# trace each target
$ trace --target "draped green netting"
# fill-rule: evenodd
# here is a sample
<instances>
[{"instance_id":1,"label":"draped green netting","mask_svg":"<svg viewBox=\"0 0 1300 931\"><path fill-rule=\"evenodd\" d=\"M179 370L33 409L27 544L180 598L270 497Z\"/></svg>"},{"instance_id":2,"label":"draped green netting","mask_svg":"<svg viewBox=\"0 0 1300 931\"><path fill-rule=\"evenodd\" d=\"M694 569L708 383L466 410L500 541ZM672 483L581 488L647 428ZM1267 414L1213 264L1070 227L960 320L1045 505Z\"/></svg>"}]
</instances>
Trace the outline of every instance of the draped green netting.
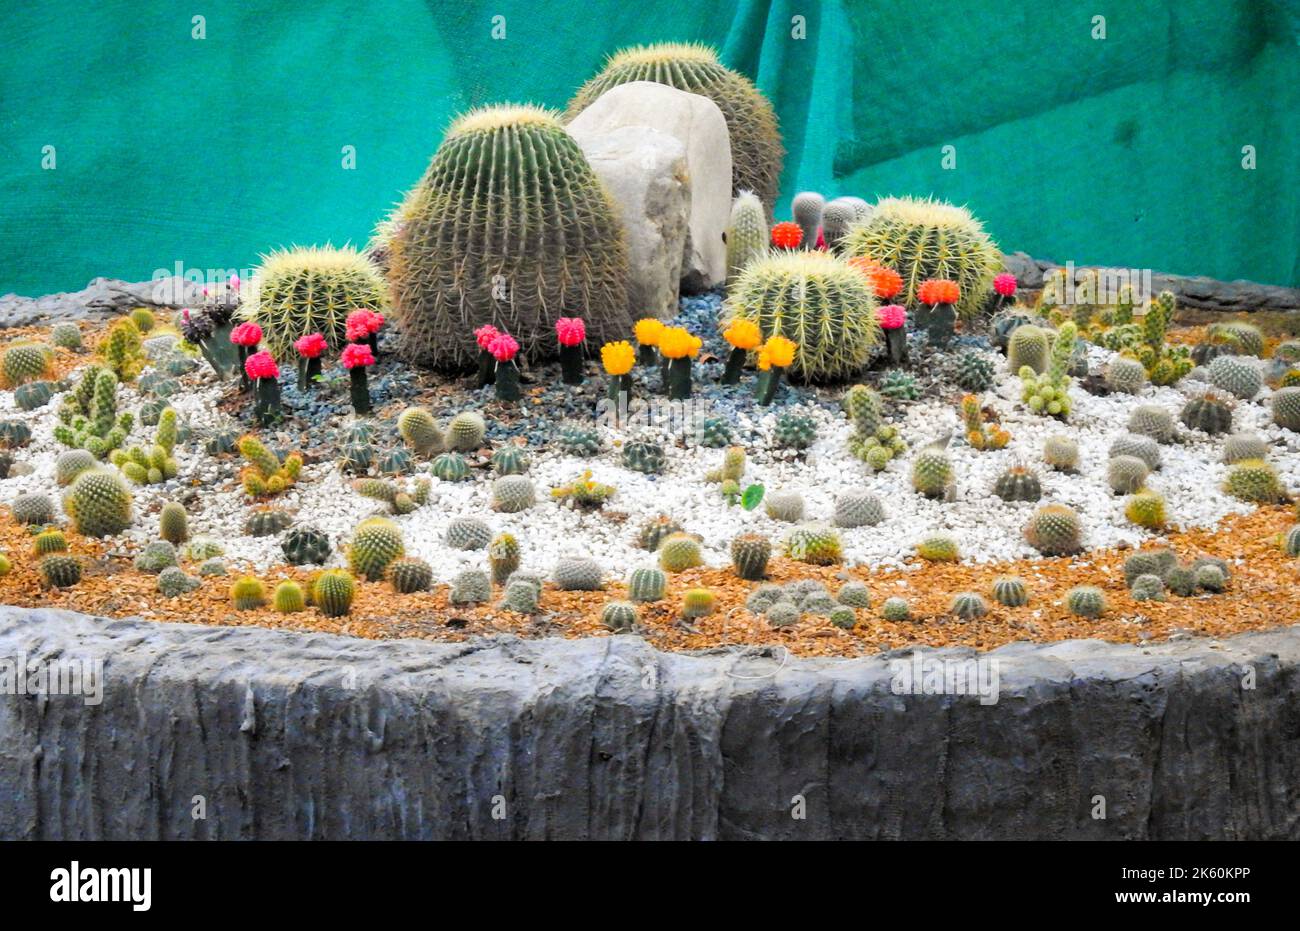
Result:
<instances>
[{"instance_id":1,"label":"draped green netting","mask_svg":"<svg viewBox=\"0 0 1300 931\"><path fill-rule=\"evenodd\" d=\"M158 269L248 268L262 251L285 244L365 242L375 222L420 176L452 115L481 102L527 100L557 107L619 46L662 40L701 40L718 46L724 62L752 77L778 108L787 149L781 214L797 189L814 188L828 195L932 194L971 205L1003 247L1050 258L1300 286L1300 0L1115 0L1091 5L1015 0L839 0L697 0L691 4L482 0L287 3L213 0L200 4L115 0L94 4L11 4L0 21L0 290L31 294L79 288L95 275L145 279ZM194 15L203 15L206 38L192 38ZM1242 168L1246 145L1255 152L1255 169ZM1097 14L1105 16L1105 39L1094 38Z\"/></svg>"}]
</instances>

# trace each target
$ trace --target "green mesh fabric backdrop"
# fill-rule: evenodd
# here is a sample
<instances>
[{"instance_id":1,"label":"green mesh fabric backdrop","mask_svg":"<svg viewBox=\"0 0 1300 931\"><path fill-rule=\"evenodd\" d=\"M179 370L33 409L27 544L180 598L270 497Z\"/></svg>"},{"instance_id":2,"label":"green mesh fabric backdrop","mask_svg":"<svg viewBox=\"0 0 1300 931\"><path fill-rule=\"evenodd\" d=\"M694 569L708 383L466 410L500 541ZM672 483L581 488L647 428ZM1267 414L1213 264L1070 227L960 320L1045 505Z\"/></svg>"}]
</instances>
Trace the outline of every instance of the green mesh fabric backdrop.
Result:
<instances>
[{"instance_id":1,"label":"green mesh fabric backdrop","mask_svg":"<svg viewBox=\"0 0 1300 931\"><path fill-rule=\"evenodd\" d=\"M780 209L802 187L834 194L930 193L972 205L1002 246L1045 257L1300 286L1300 192L1294 182L1300 159L1300 0L1112 0L1094 4L1000 0L911 0L907 3L799 0L662 2L477 0L300 3L214 0L199 4L114 0L93 4L10 4L0 22L0 290L31 294L79 288L95 275L145 279L157 268L248 268L260 252L285 243L365 242L374 223L419 176L451 115L477 103L525 99L560 107L609 52L629 43L699 39L717 45L725 62L751 76L777 106L788 150ZM195 14L203 15L204 39L192 38ZM1242 168L1245 146L1254 147L1255 168ZM1105 16L1105 39L1094 38L1097 14ZM348 145L356 167L343 167Z\"/></svg>"}]
</instances>

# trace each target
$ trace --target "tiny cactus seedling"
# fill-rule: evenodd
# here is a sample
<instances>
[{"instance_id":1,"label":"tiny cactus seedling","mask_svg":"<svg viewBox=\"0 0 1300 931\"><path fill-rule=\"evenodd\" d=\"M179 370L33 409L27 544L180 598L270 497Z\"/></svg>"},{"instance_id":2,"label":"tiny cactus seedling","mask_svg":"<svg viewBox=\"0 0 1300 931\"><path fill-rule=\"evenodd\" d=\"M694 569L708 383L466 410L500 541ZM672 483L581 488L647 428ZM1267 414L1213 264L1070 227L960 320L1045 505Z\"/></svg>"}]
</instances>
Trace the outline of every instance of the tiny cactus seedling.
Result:
<instances>
[{"instance_id":1,"label":"tiny cactus seedling","mask_svg":"<svg viewBox=\"0 0 1300 931\"><path fill-rule=\"evenodd\" d=\"M974 592L960 592L953 597L950 606L950 611L954 616L963 620L972 620L987 615L988 607L982 596Z\"/></svg>"},{"instance_id":2,"label":"tiny cactus seedling","mask_svg":"<svg viewBox=\"0 0 1300 931\"><path fill-rule=\"evenodd\" d=\"M630 573L627 586L628 596L633 602L655 602L663 599L666 593L667 575L663 570L653 567L640 567L635 569Z\"/></svg>"},{"instance_id":3,"label":"tiny cactus seedling","mask_svg":"<svg viewBox=\"0 0 1300 931\"><path fill-rule=\"evenodd\" d=\"M394 560L388 567L387 576L394 590L401 594L408 594L427 591L431 588L433 579L432 568L425 560L412 557L405 557Z\"/></svg>"},{"instance_id":4,"label":"tiny cactus seedling","mask_svg":"<svg viewBox=\"0 0 1300 931\"><path fill-rule=\"evenodd\" d=\"M742 533L733 539L730 546L730 553L736 573L742 579L756 581L765 578L771 553L771 542L759 533Z\"/></svg>"},{"instance_id":5,"label":"tiny cactus seedling","mask_svg":"<svg viewBox=\"0 0 1300 931\"><path fill-rule=\"evenodd\" d=\"M601 613L601 622L609 630L616 633L628 632L634 629L638 620L638 612L635 605L627 601L616 601L605 604Z\"/></svg>"},{"instance_id":6,"label":"tiny cactus seedling","mask_svg":"<svg viewBox=\"0 0 1300 931\"><path fill-rule=\"evenodd\" d=\"M305 608L305 598L303 590L300 584L291 580L284 580L277 585L273 594L273 606L276 611L283 614L302 612Z\"/></svg>"},{"instance_id":7,"label":"tiny cactus seedling","mask_svg":"<svg viewBox=\"0 0 1300 931\"><path fill-rule=\"evenodd\" d=\"M257 577L246 576L239 579L230 586L229 596L235 610L242 611L256 610L264 606L266 602L265 586Z\"/></svg>"},{"instance_id":8,"label":"tiny cactus seedling","mask_svg":"<svg viewBox=\"0 0 1300 931\"><path fill-rule=\"evenodd\" d=\"M663 540L658 550L659 561L662 568L668 573L678 573L701 565L703 561L699 542L694 537L684 533L676 533Z\"/></svg>"},{"instance_id":9,"label":"tiny cactus seedling","mask_svg":"<svg viewBox=\"0 0 1300 931\"><path fill-rule=\"evenodd\" d=\"M1068 591L1066 597L1066 606L1070 613L1082 617L1096 619L1105 612L1107 605L1104 594L1099 588L1092 586L1076 586Z\"/></svg>"},{"instance_id":10,"label":"tiny cactus seedling","mask_svg":"<svg viewBox=\"0 0 1300 931\"><path fill-rule=\"evenodd\" d=\"M1011 576L1003 576L994 580L992 587L992 597L998 604L1010 607L1020 607L1027 604L1029 597L1026 585L1020 578Z\"/></svg>"}]
</instances>

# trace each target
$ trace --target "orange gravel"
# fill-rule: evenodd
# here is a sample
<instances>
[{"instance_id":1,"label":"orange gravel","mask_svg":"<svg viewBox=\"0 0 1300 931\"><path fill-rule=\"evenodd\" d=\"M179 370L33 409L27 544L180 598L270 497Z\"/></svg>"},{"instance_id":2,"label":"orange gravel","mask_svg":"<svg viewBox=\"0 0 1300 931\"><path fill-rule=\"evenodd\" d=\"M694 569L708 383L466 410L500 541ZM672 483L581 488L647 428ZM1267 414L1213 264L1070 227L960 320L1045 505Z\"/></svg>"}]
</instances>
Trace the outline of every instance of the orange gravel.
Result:
<instances>
[{"instance_id":1,"label":"orange gravel","mask_svg":"<svg viewBox=\"0 0 1300 931\"><path fill-rule=\"evenodd\" d=\"M744 599L754 586L724 569L695 569L672 577L666 601L641 607L641 635L658 648L685 652L731 645L781 644L800 656L855 656L917 644L990 649L1016 640L1051 641L1087 637L1123 642L1157 641L1182 632L1215 637L1300 623L1300 560L1286 558L1278 546L1279 535L1297 519L1292 508L1274 507L1227 519L1215 529L1172 534L1166 539L1185 560L1203 554L1246 562L1234 566L1228 592L1156 603L1130 600L1120 566L1131 550L1100 551L1075 559L1037 559L985 566L926 564L909 571L870 572L863 568L812 567L782 559L773 561L771 576L775 582L817 577L833 591L847 578L860 579L870 586L874 607L858 611L859 624L851 631L837 629L823 618L806 616L793 628L777 630L744 609ZM138 616L160 621L277 628L375 638L410 637L452 642L492 634L565 637L608 636L598 617L604 602L625 596L622 583L598 593L561 592L547 586L539 616L527 617L486 606L471 608L448 605L445 585L428 594L398 595L384 583L361 583L351 616L327 619L313 609L285 616L269 609L241 613L232 609L226 592L238 571L225 578L206 578L196 592L169 600L156 593L154 576L135 571L126 557L104 558L102 543L68 534L73 552L87 557L87 573L81 584L62 592L43 589L30 552L30 533L5 514L0 519L0 547L9 554L14 570L0 581L0 603L34 607L58 607L112 617ZM961 621L946 614L952 593L968 589L987 594L994 576L1003 574L1021 575L1032 593L1028 606L1011 610L990 601L990 613L977 621ZM1111 607L1101 619L1089 620L1071 616L1062 607L1065 591L1081 583L1103 587ZM682 593L689 587L709 587L717 596L717 612L686 626L677 616ZM915 620L894 624L879 618L878 606L892 594L908 598ZM308 572L282 567L261 574L269 593L280 578L306 579Z\"/></svg>"}]
</instances>

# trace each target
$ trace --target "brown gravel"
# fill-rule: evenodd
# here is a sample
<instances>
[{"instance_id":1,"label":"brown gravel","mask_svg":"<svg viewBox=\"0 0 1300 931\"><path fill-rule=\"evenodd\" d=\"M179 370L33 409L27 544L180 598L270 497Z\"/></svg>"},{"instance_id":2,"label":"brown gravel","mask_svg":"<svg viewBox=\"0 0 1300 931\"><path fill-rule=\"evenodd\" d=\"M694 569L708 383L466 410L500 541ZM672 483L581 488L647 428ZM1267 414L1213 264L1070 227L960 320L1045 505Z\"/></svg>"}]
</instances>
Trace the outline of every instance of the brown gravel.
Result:
<instances>
[{"instance_id":1,"label":"brown gravel","mask_svg":"<svg viewBox=\"0 0 1300 931\"><path fill-rule=\"evenodd\" d=\"M911 645L964 645L987 650L1015 640L1053 641L1089 636L1121 643L1160 640L1182 632L1215 637L1300 623L1300 560L1286 558L1279 547L1279 535L1296 520L1293 508L1274 507L1227 519L1215 529L1172 534L1166 539L1185 560L1203 553L1237 561L1228 592L1156 603L1131 601L1120 569L1128 550L1099 551L1077 559L1037 559L985 566L925 564L908 571L870 572L862 568L812 567L782 559L774 560L771 576L775 582L817 577L834 590L848 577L869 583L874 608L859 611L859 624L851 631L838 630L822 618L806 616L793 628L776 630L745 610L742 602L755 585L738 579L728 570L696 569L672 577L666 601L641 607L641 635L660 649L686 651L730 645L781 644L798 655L855 656ZM561 592L548 587L542 598L542 613L532 618L484 606L471 609L449 606L444 585L429 594L398 595L385 583L360 583L352 616L326 619L313 609L285 616L268 609L237 613L228 602L227 590L234 577L204 579L200 590L168 601L155 592L155 577L135 571L127 558L104 559L102 543L68 534L73 551L88 558L87 578L69 591L44 590L30 554L30 534L5 514L0 519L0 547L10 555L14 570L0 581L0 602L24 606L53 606L113 617L138 616L163 621L277 628L375 638L411 637L451 642L502 632L527 637L608 636L598 619L603 603L624 596L624 586L615 583L604 593ZM968 589L987 594L993 578L1003 574L1020 575L1032 591L1028 606L1006 609L990 601L990 614L976 621L960 621L946 614L952 594ZM1071 616L1062 607L1065 591L1081 583L1103 587L1111 607L1101 619L1089 620ZM708 587L716 594L718 611L687 626L677 615L682 593L691 587ZM879 617L878 606L892 594L909 599L915 620L892 624ZM283 566L261 574L269 592L281 578L306 579L307 572Z\"/></svg>"}]
</instances>

